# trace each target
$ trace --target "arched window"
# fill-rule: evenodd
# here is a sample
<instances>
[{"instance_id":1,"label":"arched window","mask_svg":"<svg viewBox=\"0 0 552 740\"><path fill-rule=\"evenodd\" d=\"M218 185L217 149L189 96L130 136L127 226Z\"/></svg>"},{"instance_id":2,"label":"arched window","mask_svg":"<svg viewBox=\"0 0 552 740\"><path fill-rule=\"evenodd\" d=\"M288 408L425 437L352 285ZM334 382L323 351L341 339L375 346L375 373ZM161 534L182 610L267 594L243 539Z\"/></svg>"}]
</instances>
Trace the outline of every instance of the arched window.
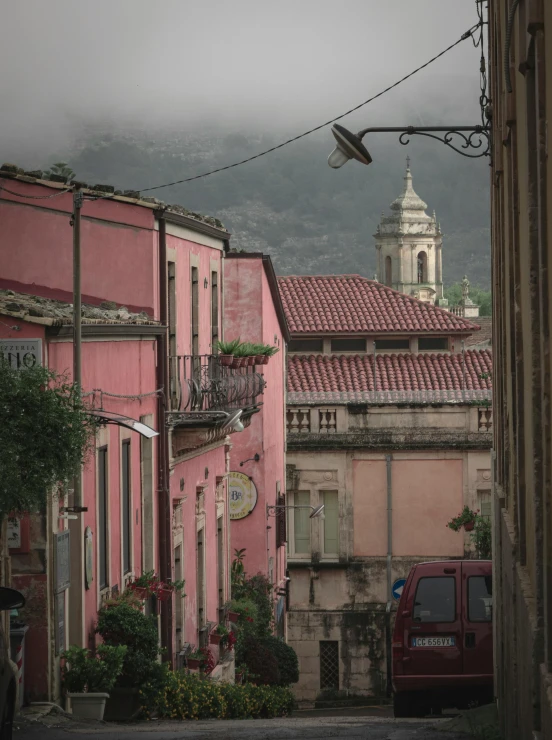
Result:
<instances>
[{"instance_id":1,"label":"arched window","mask_svg":"<svg viewBox=\"0 0 552 740\"><path fill-rule=\"evenodd\" d=\"M385 260L385 285L392 288L392 260L390 256L387 256Z\"/></svg>"},{"instance_id":2,"label":"arched window","mask_svg":"<svg viewBox=\"0 0 552 740\"><path fill-rule=\"evenodd\" d=\"M428 279L427 276L427 252L419 252L417 259L417 269L418 283L426 283Z\"/></svg>"}]
</instances>

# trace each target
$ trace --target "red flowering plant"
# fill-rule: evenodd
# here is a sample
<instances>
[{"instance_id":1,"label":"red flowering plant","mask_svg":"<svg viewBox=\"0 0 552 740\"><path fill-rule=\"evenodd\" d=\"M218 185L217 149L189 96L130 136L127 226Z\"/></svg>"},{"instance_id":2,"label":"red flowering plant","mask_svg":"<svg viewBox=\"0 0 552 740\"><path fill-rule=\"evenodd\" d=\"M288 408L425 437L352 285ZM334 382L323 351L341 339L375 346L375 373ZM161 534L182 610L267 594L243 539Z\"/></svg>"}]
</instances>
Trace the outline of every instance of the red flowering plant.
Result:
<instances>
[{"instance_id":1,"label":"red flowering plant","mask_svg":"<svg viewBox=\"0 0 552 740\"><path fill-rule=\"evenodd\" d=\"M204 647L199 651L203 657L201 664L201 669L205 675L209 675L214 669L216 665L216 661L212 652L208 647Z\"/></svg>"},{"instance_id":2,"label":"red flowering plant","mask_svg":"<svg viewBox=\"0 0 552 740\"><path fill-rule=\"evenodd\" d=\"M153 596L160 600L166 600L167 594L176 591L182 591L184 587L184 581L180 581L173 583L166 583L160 580L154 571L149 571L136 578L129 584L128 588L136 594L140 598L144 599Z\"/></svg>"}]
</instances>

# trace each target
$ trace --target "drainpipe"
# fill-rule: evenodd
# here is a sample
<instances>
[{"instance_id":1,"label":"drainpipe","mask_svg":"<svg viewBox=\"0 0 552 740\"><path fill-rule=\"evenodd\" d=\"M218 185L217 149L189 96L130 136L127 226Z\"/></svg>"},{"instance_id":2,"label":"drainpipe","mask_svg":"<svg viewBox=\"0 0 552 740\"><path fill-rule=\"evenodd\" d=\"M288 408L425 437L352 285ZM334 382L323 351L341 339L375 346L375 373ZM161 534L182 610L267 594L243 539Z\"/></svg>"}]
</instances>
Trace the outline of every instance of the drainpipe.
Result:
<instances>
[{"instance_id":1,"label":"drainpipe","mask_svg":"<svg viewBox=\"0 0 552 740\"><path fill-rule=\"evenodd\" d=\"M167 354L168 350L168 286L166 232L166 223L163 216L164 211L157 211L155 215L159 222L159 296L160 306L159 319L165 330L157 339L157 359L158 387L162 390L158 397L158 423L159 427L158 448L159 481L158 496L159 536L159 568L161 580L166 582L172 578L171 547L171 511L168 431L166 425L166 413L169 409L169 386ZM172 598L161 604L161 632L162 644L166 649L167 661L173 662Z\"/></svg>"},{"instance_id":2,"label":"drainpipe","mask_svg":"<svg viewBox=\"0 0 552 740\"><path fill-rule=\"evenodd\" d=\"M387 453L386 458L387 486L387 593L386 616L386 656L387 678L387 695L390 696L392 692L392 633L391 626L392 590L392 488L392 455Z\"/></svg>"}]
</instances>

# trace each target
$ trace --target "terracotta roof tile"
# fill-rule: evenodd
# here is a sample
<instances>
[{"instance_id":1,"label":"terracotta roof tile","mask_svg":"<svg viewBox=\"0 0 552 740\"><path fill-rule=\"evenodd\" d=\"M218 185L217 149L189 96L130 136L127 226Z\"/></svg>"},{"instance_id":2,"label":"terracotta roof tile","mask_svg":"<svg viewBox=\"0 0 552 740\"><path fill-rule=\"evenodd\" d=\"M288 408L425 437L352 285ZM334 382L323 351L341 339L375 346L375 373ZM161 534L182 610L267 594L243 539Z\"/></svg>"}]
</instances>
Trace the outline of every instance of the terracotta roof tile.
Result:
<instances>
[{"instance_id":1,"label":"terracotta roof tile","mask_svg":"<svg viewBox=\"0 0 552 740\"><path fill-rule=\"evenodd\" d=\"M403 294L375 281L356 275L335 275L331 276L292 276L279 278L279 285L287 320L292 334L317 333L381 333L398 332L405 333L438 332L471 334L479 329L478 325L432 305Z\"/></svg>"},{"instance_id":2,"label":"terracotta roof tile","mask_svg":"<svg viewBox=\"0 0 552 740\"><path fill-rule=\"evenodd\" d=\"M477 321L480 326L480 330L466 338L465 343L466 346L473 346L486 344L490 346L492 342L492 317L478 317Z\"/></svg>"},{"instance_id":3,"label":"terracotta roof tile","mask_svg":"<svg viewBox=\"0 0 552 740\"><path fill-rule=\"evenodd\" d=\"M420 354L401 353L376 356L376 379L374 375L374 357L370 355L290 355L288 359L288 393L291 401L322 400L368 400L368 394L375 392L381 392L414 394L420 392L430 392L451 393L451 400L461 400L463 391L467 392L469 398L490 397L492 386L492 355L490 350L468 350L463 354L428 353Z\"/></svg>"}]
</instances>

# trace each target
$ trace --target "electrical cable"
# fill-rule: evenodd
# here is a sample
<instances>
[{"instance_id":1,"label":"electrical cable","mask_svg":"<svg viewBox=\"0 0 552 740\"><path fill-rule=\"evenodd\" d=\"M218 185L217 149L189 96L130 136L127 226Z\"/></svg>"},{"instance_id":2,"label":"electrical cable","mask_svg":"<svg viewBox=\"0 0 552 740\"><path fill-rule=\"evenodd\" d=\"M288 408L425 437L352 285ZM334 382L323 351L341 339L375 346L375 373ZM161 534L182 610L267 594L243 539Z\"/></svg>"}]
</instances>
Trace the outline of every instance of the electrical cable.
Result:
<instances>
[{"instance_id":1,"label":"electrical cable","mask_svg":"<svg viewBox=\"0 0 552 740\"><path fill-rule=\"evenodd\" d=\"M65 194L71 192L71 188L66 189L50 195L44 196L37 196L18 193L7 188L0 182L0 191L4 191L12 195L23 198L30 199L38 200L43 199L51 199Z\"/></svg>"},{"instance_id":2,"label":"electrical cable","mask_svg":"<svg viewBox=\"0 0 552 740\"><path fill-rule=\"evenodd\" d=\"M334 118L264 151L238 162L197 175L160 185L139 189L138 192L149 192L203 178L230 169L243 165L277 150L328 126L358 110L390 91L434 62L465 40L472 37L474 32L481 26L480 21L467 31L457 40L438 54L391 85L365 101ZM114 198L113 194L95 197L85 196L86 200L97 200Z\"/></svg>"}]
</instances>

